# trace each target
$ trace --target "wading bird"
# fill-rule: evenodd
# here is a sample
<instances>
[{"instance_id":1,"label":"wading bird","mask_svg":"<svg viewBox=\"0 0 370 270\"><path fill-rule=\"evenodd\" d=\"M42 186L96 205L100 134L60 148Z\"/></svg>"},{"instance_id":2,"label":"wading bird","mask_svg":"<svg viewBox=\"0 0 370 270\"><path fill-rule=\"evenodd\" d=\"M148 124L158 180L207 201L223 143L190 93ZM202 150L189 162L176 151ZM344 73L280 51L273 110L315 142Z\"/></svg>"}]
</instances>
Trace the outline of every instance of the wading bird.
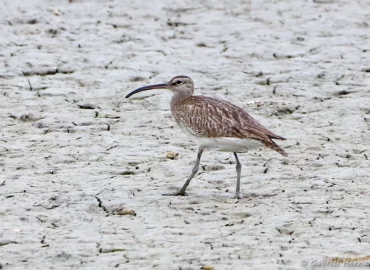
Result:
<instances>
[{"instance_id":1,"label":"wading bird","mask_svg":"<svg viewBox=\"0 0 370 270\"><path fill-rule=\"evenodd\" d=\"M212 149L227 152L233 152L236 160L237 181L236 186L236 198L240 199L240 188L241 166L237 153L247 152L249 150L264 146L276 151L284 156L287 156L283 149L278 146L273 140L284 140L286 139L273 133L261 125L244 110L226 101L204 96L193 95L194 91L194 84L191 78L184 76L176 76L167 83L141 87L129 93L126 98L143 91L154 89L166 89L173 92L173 96L171 100L171 108L172 114L179 126L199 144L198 153L196 162L191 174L180 190L177 193L164 195L186 195L185 191L190 182L198 170L202 154L205 149Z\"/></svg>"}]
</instances>

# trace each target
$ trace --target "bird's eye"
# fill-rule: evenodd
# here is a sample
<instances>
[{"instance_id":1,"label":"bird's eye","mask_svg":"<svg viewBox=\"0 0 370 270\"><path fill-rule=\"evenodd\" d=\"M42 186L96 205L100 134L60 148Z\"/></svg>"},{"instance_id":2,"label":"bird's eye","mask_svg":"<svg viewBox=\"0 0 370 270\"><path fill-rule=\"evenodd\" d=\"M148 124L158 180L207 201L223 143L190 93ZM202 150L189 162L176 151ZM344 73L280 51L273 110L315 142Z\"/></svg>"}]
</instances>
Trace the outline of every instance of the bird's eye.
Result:
<instances>
[{"instance_id":1,"label":"bird's eye","mask_svg":"<svg viewBox=\"0 0 370 270\"><path fill-rule=\"evenodd\" d=\"M175 83L178 85L182 84L182 81L181 80L177 80Z\"/></svg>"}]
</instances>

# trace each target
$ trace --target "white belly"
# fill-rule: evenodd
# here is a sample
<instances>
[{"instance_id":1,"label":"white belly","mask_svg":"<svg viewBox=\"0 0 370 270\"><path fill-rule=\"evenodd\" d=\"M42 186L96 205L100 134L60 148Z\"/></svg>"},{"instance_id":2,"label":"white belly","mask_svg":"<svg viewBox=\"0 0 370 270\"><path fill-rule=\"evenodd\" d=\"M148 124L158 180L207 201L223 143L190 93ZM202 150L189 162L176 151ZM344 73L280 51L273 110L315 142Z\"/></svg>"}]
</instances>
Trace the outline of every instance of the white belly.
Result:
<instances>
[{"instance_id":1,"label":"white belly","mask_svg":"<svg viewBox=\"0 0 370 270\"><path fill-rule=\"evenodd\" d=\"M265 146L257 140L247 139L243 139L228 137L206 138L199 137L190 129L189 129L180 122L178 122L179 125L184 132L188 135L195 141L197 142L199 147L206 149L213 149L218 151L229 152L238 152L236 153L246 152L250 150L256 149Z\"/></svg>"},{"instance_id":2,"label":"white belly","mask_svg":"<svg viewBox=\"0 0 370 270\"><path fill-rule=\"evenodd\" d=\"M205 149L214 149L218 151L229 152L244 152L262 147L264 145L263 144L255 140L249 139L242 139L226 137L214 138L203 138L193 137L198 143L199 147L201 147Z\"/></svg>"}]
</instances>

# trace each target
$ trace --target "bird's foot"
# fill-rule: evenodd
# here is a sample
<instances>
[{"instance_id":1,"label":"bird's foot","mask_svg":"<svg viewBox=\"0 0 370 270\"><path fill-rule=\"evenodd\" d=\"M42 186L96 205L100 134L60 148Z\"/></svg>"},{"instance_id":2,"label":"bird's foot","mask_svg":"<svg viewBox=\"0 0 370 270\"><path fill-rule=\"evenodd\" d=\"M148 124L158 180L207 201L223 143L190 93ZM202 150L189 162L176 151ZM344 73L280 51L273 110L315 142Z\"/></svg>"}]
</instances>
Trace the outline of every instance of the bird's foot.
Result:
<instances>
[{"instance_id":1,"label":"bird's foot","mask_svg":"<svg viewBox=\"0 0 370 270\"><path fill-rule=\"evenodd\" d=\"M181 191L181 190L175 193L171 193L161 194L164 196L187 196L187 193L185 191Z\"/></svg>"},{"instance_id":2,"label":"bird's foot","mask_svg":"<svg viewBox=\"0 0 370 270\"><path fill-rule=\"evenodd\" d=\"M234 197L234 199L238 200L241 199L242 199L242 197L238 192Z\"/></svg>"},{"instance_id":3,"label":"bird's foot","mask_svg":"<svg viewBox=\"0 0 370 270\"><path fill-rule=\"evenodd\" d=\"M166 194L162 194L162 196L187 196L187 194L185 193L164 193Z\"/></svg>"}]
</instances>

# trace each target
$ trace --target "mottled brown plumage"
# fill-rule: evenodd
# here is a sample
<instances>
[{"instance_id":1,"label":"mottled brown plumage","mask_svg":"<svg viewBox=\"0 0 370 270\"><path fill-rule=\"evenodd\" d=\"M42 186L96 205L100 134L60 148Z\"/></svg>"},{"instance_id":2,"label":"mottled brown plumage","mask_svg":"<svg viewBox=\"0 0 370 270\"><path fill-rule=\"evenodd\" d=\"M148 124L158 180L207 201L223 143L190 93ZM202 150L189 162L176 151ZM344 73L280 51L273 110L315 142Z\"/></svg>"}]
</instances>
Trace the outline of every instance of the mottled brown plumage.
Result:
<instances>
[{"instance_id":1,"label":"mottled brown plumage","mask_svg":"<svg viewBox=\"0 0 370 270\"><path fill-rule=\"evenodd\" d=\"M187 98L182 98L177 100L174 95L174 99L171 103L171 111L177 123L181 126L183 125L187 130L195 136L200 137L214 138L221 137L231 137L235 138L256 140L264 144L265 146L274 150L287 157L287 155L272 139L284 140L286 139L273 133L261 125L244 110L226 101L221 100L204 96L191 96Z\"/></svg>"},{"instance_id":2,"label":"mottled brown plumage","mask_svg":"<svg viewBox=\"0 0 370 270\"><path fill-rule=\"evenodd\" d=\"M188 76L176 76L167 83L147 86L134 90L125 97L127 98L134 94L144 91L154 89L170 89L174 94L171 100L171 110L174 117L179 126L196 140L198 141L199 147L197 160L191 175L180 190L180 191L173 195L185 195L185 191L191 180L198 170L201 156L204 149L212 148L221 151L234 152L237 164L237 178L236 197L239 199L241 167L237 154L252 149L261 144L280 153L284 156L287 156L284 150L277 145L273 140L284 140L286 139L275 134L264 127L255 120L244 110L226 101L204 96L193 96L194 88L194 83Z\"/></svg>"}]
</instances>

